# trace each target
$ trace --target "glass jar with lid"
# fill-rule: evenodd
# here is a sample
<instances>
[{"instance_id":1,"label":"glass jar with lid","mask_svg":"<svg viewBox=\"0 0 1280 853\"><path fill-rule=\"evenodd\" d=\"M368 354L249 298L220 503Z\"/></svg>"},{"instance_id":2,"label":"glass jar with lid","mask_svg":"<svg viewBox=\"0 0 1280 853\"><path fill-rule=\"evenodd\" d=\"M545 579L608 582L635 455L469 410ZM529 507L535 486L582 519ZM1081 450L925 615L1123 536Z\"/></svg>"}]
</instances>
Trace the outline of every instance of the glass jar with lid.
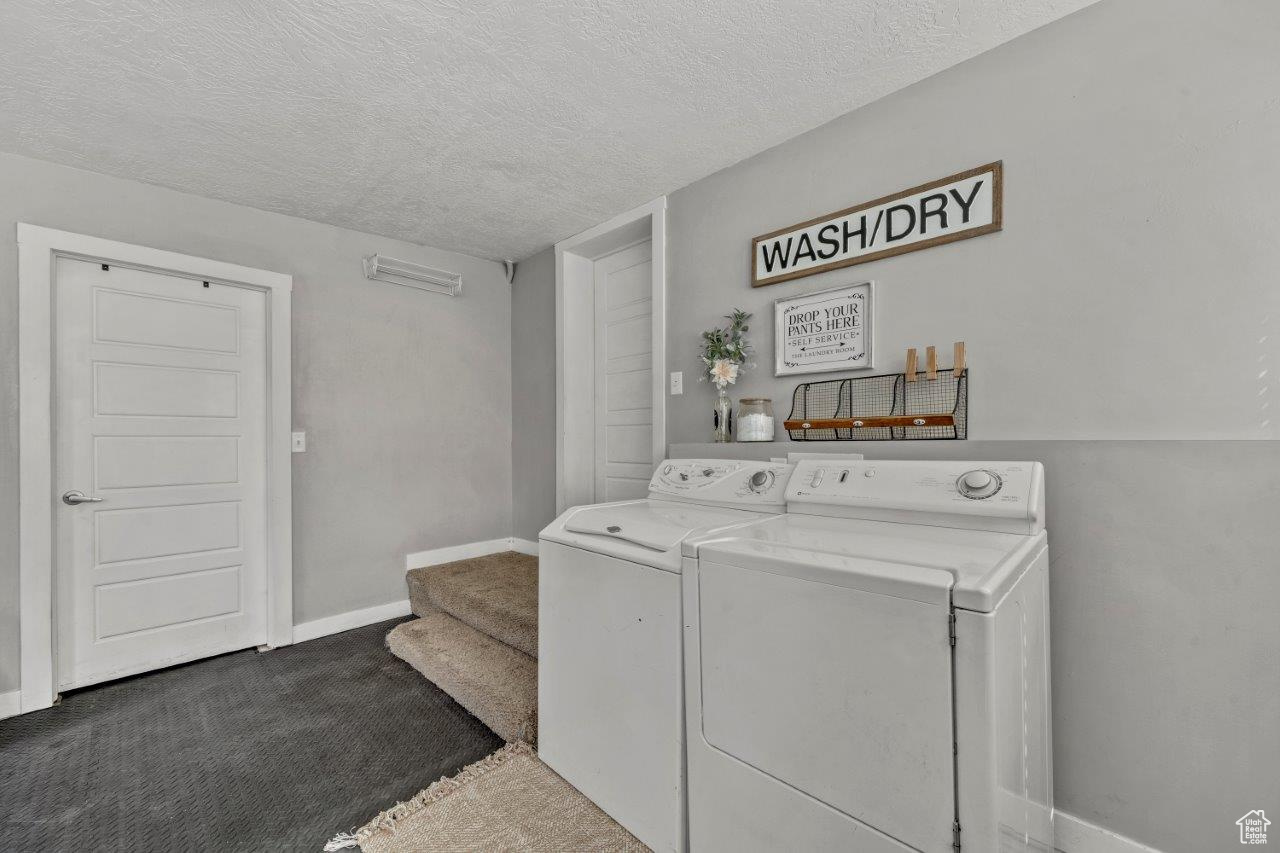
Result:
<instances>
[{"instance_id":1,"label":"glass jar with lid","mask_svg":"<svg viewBox=\"0 0 1280 853\"><path fill-rule=\"evenodd\" d=\"M736 441L741 442L768 442L774 440L775 424L771 398L745 397L740 399L737 420L737 432Z\"/></svg>"}]
</instances>

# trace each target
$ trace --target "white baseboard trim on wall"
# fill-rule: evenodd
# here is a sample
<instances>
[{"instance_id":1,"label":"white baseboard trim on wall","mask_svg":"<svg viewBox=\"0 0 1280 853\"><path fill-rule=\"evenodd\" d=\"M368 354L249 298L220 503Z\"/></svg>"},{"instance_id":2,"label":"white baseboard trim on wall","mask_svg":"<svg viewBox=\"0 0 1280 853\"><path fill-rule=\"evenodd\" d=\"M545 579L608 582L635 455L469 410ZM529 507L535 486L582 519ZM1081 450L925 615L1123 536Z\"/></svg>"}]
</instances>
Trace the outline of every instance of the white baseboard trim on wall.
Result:
<instances>
[{"instance_id":1,"label":"white baseboard trim on wall","mask_svg":"<svg viewBox=\"0 0 1280 853\"><path fill-rule=\"evenodd\" d=\"M1054 820L1055 846L1060 853L1162 853L1156 849L1062 811L1056 811Z\"/></svg>"},{"instance_id":2,"label":"white baseboard trim on wall","mask_svg":"<svg viewBox=\"0 0 1280 853\"><path fill-rule=\"evenodd\" d=\"M410 615L410 603L407 599L342 613L295 625L293 631L293 643L298 643L387 620Z\"/></svg>"},{"instance_id":3,"label":"white baseboard trim on wall","mask_svg":"<svg viewBox=\"0 0 1280 853\"><path fill-rule=\"evenodd\" d=\"M502 538L411 553L406 556L406 569L413 569L514 550L523 553L537 555L537 543L512 537Z\"/></svg>"},{"instance_id":4,"label":"white baseboard trim on wall","mask_svg":"<svg viewBox=\"0 0 1280 853\"><path fill-rule=\"evenodd\" d=\"M4 719L10 717L18 715L21 711L21 690L14 690L0 694L0 719Z\"/></svg>"},{"instance_id":5,"label":"white baseboard trim on wall","mask_svg":"<svg viewBox=\"0 0 1280 853\"><path fill-rule=\"evenodd\" d=\"M527 555L538 556L538 542L516 537L511 538L511 550Z\"/></svg>"},{"instance_id":6,"label":"white baseboard trim on wall","mask_svg":"<svg viewBox=\"0 0 1280 853\"><path fill-rule=\"evenodd\" d=\"M411 613L409 600L403 600L347 612L295 625L293 631L293 642L297 643L407 615ZM508 537L412 553L406 556L406 569L436 565L469 558L510 551L534 555L538 554L538 544L533 541L512 537ZM1 702L5 695L0 695Z\"/></svg>"}]
</instances>

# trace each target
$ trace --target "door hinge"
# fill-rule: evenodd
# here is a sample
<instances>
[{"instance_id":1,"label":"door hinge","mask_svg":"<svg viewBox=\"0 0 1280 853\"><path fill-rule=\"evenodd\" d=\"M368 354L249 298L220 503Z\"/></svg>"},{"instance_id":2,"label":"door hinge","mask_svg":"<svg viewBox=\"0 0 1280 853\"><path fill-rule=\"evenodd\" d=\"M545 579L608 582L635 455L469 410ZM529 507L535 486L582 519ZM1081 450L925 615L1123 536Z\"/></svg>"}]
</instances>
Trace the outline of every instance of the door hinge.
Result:
<instances>
[{"instance_id":1,"label":"door hinge","mask_svg":"<svg viewBox=\"0 0 1280 853\"><path fill-rule=\"evenodd\" d=\"M961 827L958 821L953 822L953 847L956 851L961 849Z\"/></svg>"},{"instance_id":2,"label":"door hinge","mask_svg":"<svg viewBox=\"0 0 1280 853\"><path fill-rule=\"evenodd\" d=\"M953 648L956 644L956 617L953 610L949 615L949 642Z\"/></svg>"}]
</instances>

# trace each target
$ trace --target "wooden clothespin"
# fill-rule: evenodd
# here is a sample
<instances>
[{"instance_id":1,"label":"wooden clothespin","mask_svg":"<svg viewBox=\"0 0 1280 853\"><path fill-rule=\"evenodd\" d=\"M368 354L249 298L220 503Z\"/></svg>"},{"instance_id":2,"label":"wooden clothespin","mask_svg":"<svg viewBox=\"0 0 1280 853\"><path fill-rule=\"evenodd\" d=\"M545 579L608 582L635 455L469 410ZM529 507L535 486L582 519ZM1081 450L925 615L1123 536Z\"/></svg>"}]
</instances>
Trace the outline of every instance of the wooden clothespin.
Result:
<instances>
[{"instance_id":1,"label":"wooden clothespin","mask_svg":"<svg viewBox=\"0 0 1280 853\"><path fill-rule=\"evenodd\" d=\"M913 382L917 381L918 356L916 348L909 348L907 351L905 375L906 382Z\"/></svg>"},{"instance_id":2,"label":"wooden clothespin","mask_svg":"<svg viewBox=\"0 0 1280 853\"><path fill-rule=\"evenodd\" d=\"M936 349L932 344L926 348L926 378L932 382L937 379L937 364Z\"/></svg>"},{"instance_id":3,"label":"wooden clothespin","mask_svg":"<svg viewBox=\"0 0 1280 853\"><path fill-rule=\"evenodd\" d=\"M956 380L963 376L966 370L966 354L965 343L961 341L954 342L953 357L953 376Z\"/></svg>"}]
</instances>

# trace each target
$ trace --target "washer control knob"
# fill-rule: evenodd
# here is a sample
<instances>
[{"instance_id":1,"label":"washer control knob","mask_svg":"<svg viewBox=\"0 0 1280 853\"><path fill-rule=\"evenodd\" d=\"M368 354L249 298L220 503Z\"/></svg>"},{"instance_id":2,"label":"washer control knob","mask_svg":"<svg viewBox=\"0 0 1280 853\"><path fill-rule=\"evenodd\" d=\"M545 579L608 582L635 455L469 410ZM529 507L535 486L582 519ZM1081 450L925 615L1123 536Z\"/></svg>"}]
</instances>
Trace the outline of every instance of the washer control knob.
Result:
<instances>
[{"instance_id":1,"label":"washer control knob","mask_svg":"<svg viewBox=\"0 0 1280 853\"><path fill-rule=\"evenodd\" d=\"M816 488L821 485L825 474L825 469L819 468L814 472L809 485L813 488Z\"/></svg>"},{"instance_id":2,"label":"washer control knob","mask_svg":"<svg viewBox=\"0 0 1280 853\"><path fill-rule=\"evenodd\" d=\"M772 471L764 470L758 470L749 479L748 486L751 492L759 494L768 490L773 484L775 477Z\"/></svg>"},{"instance_id":3,"label":"washer control knob","mask_svg":"<svg viewBox=\"0 0 1280 853\"><path fill-rule=\"evenodd\" d=\"M987 470L977 469L963 473L956 484L958 492L965 497L975 499L984 499L992 496L1000 490L1002 482L998 476Z\"/></svg>"}]
</instances>

